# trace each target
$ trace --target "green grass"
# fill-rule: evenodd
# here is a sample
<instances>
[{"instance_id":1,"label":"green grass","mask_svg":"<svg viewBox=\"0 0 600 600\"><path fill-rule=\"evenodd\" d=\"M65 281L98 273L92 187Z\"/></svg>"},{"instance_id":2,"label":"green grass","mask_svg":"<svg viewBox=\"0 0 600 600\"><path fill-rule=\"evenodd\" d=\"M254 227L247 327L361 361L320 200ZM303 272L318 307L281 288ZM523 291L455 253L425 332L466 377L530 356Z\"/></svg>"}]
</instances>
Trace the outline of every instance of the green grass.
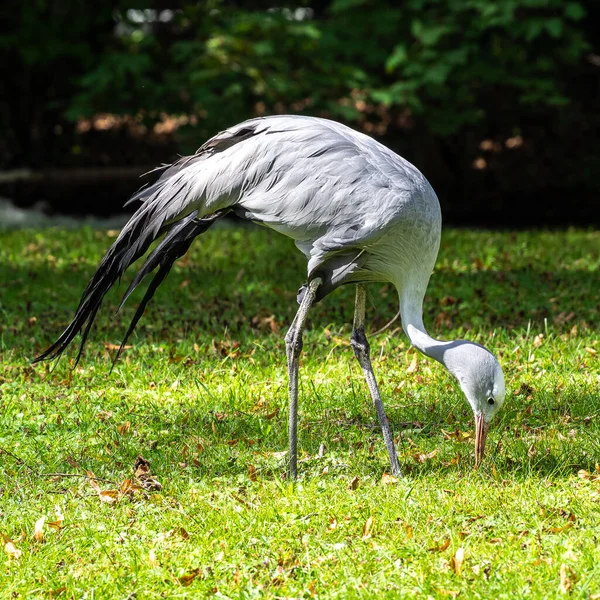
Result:
<instances>
[{"instance_id":1,"label":"green grass","mask_svg":"<svg viewBox=\"0 0 600 600\"><path fill-rule=\"evenodd\" d=\"M285 480L287 400L283 334L296 309L295 291L303 281L305 265L290 241L261 228L214 228L197 241L189 255L178 264L148 310L124 356L110 375L110 344L118 344L140 295L132 298L120 317L114 315L119 293L108 296L80 366L70 371L68 358L53 365L30 366L29 360L63 331L98 260L112 240L108 232L25 231L0 233L0 528L6 551L0 551L0 597L88 598L267 597L365 598L370 597L476 598L557 597L589 598L600 593L600 476L583 478L600 460L599 232L504 232L446 231L426 302L426 323L432 334L445 339L463 337L483 343L498 355L507 375L508 401L490 433L488 457L480 471L473 471L473 440L459 433L472 431L472 413L454 381L441 366L418 356L417 369L410 368L414 354L398 327L371 340L374 366L398 441L405 478L395 485L382 483L388 460L362 374L348 345L354 290L342 288L313 309L305 339L300 381L300 480L295 486ZM143 455L163 489L100 497L84 473L93 471L102 490L116 490L132 473L137 455ZM367 317L373 330L386 322L397 310L395 290L373 285ZM44 541L34 540L34 525L45 516ZM21 556L9 556L9 537ZM462 569L452 557L464 549Z\"/></svg>"}]
</instances>

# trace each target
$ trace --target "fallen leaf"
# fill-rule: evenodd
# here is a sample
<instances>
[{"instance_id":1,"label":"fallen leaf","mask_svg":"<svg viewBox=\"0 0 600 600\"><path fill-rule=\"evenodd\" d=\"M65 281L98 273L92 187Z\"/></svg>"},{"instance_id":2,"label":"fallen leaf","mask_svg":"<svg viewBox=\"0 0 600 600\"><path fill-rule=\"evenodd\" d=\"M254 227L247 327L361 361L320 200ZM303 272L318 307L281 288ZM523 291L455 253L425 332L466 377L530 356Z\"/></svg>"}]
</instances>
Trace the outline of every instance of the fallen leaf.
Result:
<instances>
[{"instance_id":1,"label":"fallen leaf","mask_svg":"<svg viewBox=\"0 0 600 600\"><path fill-rule=\"evenodd\" d=\"M189 573L178 578L179 582L184 586L189 586L193 581L200 573L200 568L195 568Z\"/></svg>"},{"instance_id":2,"label":"fallen leaf","mask_svg":"<svg viewBox=\"0 0 600 600\"><path fill-rule=\"evenodd\" d=\"M384 485L390 485L399 483L399 481L398 477L396 477L388 473L383 473L382 477L381 482Z\"/></svg>"},{"instance_id":3,"label":"fallen leaf","mask_svg":"<svg viewBox=\"0 0 600 600\"><path fill-rule=\"evenodd\" d=\"M159 565L154 548L149 550L148 558L148 562L151 567L155 567L159 566Z\"/></svg>"},{"instance_id":4,"label":"fallen leaf","mask_svg":"<svg viewBox=\"0 0 600 600\"><path fill-rule=\"evenodd\" d=\"M453 556L450 561L450 566L456 575L460 575L463 567L464 559L464 549L461 547L459 547Z\"/></svg>"},{"instance_id":5,"label":"fallen leaf","mask_svg":"<svg viewBox=\"0 0 600 600\"><path fill-rule=\"evenodd\" d=\"M105 342L104 343L104 347L106 350L113 351L117 351L121 348L120 344L116 344ZM126 345L121 349L124 350L130 349L134 346L130 345Z\"/></svg>"},{"instance_id":6,"label":"fallen leaf","mask_svg":"<svg viewBox=\"0 0 600 600\"><path fill-rule=\"evenodd\" d=\"M257 477L256 468L252 464L248 464L247 467L248 473L248 477L249 477L251 481L255 482L257 481Z\"/></svg>"},{"instance_id":7,"label":"fallen leaf","mask_svg":"<svg viewBox=\"0 0 600 600\"><path fill-rule=\"evenodd\" d=\"M369 538L372 536L374 524L374 520L372 516L369 516L364 525L363 528L362 534L362 538L365 539Z\"/></svg>"},{"instance_id":8,"label":"fallen leaf","mask_svg":"<svg viewBox=\"0 0 600 600\"><path fill-rule=\"evenodd\" d=\"M406 372L410 374L418 371L418 355L415 353L413 356L411 363L407 369L406 368Z\"/></svg>"},{"instance_id":9,"label":"fallen leaf","mask_svg":"<svg viewBox=\"0 0 600 600\"><path fill-rule=\"evenodd\" d=\"M575 573L572 568L563 563L560 567L560 584L559 588L561 593L566 594L571 592L574 584L577 580L577 577Z\"/></svg>"},{"instance_id":10,"label":"fallen leaf","mask_svg":"<svg viewBox=\"0 0 600 600\"><path fill-rule=\"evenodd\" d=\"M435 449L429 453L423 454L417 454L413 455L413 457L417 462L422 463L434 457L438 454L439 450L440 449Z\"/></svg>"},{"instance_id":11,"label":"fallen leaf","mask_svg":"<svg viewBox=\"0 0 600 600\"><path fill-rule=\"evenodd\" d=\"M442 552L446 550L449 546L450 544L450 540L449 538L445 538L445 540L440 544L432 547L428 549L428 551L433 552Z\"/></svg>"},{"instance_id":12,"label":"fallen leaf","mask_svg":"<svg viewBox=\"0 0 600 600\"><path fill-rule=\"evenodd\" d=\"M86 473L88 480L90 484L97 493L100 493L100 487L97 481L95 474L91 471L87 470Z\"/></svg>"},{"instance_id":13,"label":"fallen leaf","mask_svg":"<svg viewBox=\"0 0 600 600\"><path fill-rule=\"evenodd\" d=\"M553 534L561 533L573 527L573 522L568 522L565 526L559 527L550 527L545 530L546 531Z\"/></svg>"},{"instance_id":14,"label":"fallen leaf","mask_svg":"<svg viewBox=\"0 0 600 600\"><path fill-rule=\"evenodd\" d=\"M153 477L150 472L150 463L139 454L134 464L135 471L134 476L144 490L149 491L158 491L162 489L162 484Z\"/></svg>"},{"instance_id":15,"label":"fallen leaf","mask_svg":"<svg viewBox=\"0 0 600 600\"><path fill-rule=\"evenodd\" d=\"M64 521L64 516L60 507L58 504L55 508L56 520L51 522L47 522L46 525L49 527L60 530L62 528Z\"/></svg>"},{"instance_id":16,"label":"fallen leaf","mask_svg":"<svg viewBox=\"0 0 600 600\"><path fill-rule=\"evenodd\" d=\"M125 423L119 426L117 426L117 430L120 435L124 435L130 431L131 425L130 421L126 421Z\"/></svg>"},{"instance_id":17,"label":"fallen leaf","mask_svg":"<svg viewBox=\"0 0 600 600\"><path fill-rule=\"evenodd\" d=\"M96 418L101 421L105 421L109 419L113 416L113 412L109 411L102 410L97 413ZM73 461L69 461L67 457L67 460L71 466L77 468L81 468L80 464Z\"/></svg>"},{"instance_id":18,"label":"fallen leaf","mask_svg":"<svg viewBox=\"0 0 600 600\"><path fill-rule=\"evenodd\" d=\"M45 516L43 516L36 521L34 528L34 533L33 538L35 542L42 543L44 540L44 530Z\"/></svg>"},{"instance_id":19,"label":"fallen leaf","mask_svg":"<svg viewBox=\"0 0 600 600\"><path fill-rule=\"evenodd\" d=\"M100 491L98 495L101 501L110 504L117 502L119 498L119 490L106 490L104 491Z\"/></svg>"},{"instance_id":20,"label":"fallen leaf","mask_svg":"<svg viewBox=\"0 0 600 600\"><path fill-rule=\"evenodd\" d=\"M16 548L15 544L10 537L0 533L0 538L3 544L4 550L8 556L12 559L19 559L22 553L20 549Z\"/></svg>"},{"instance_id":21,"label":"fallen leaf","mask_svg":"<svg viewBox=\"0 0 600 600\"><path fill-rule=\"evenodd\" d=\"M65 458L66 462L72 467L77 469L81 469L82 468L80 464L74 459L70 456L68 454ZM112 412L111 415L112 417Z\"/></svg>"},{"instance_id":22,"label":"fallen leaf","mask_svg":"<svg viewBox=\"0 0 600 600\"><path fill-rule=\"evenodd\" d=\"M455 429L454 431L450 432L442 429L443 438L449 440L454 439L460 442L462 442L473 438L473 432L466 432Z\"/></svg>"},{"instance_id":23,"label":"fallen leaf","mask_svg":"<svg viewBox=\"0 0 600 600\"><path fill-rule=\"evenodd\" d=\"M128 478L121 483L121 485L119 491L121 495L124 495L131 491L132 485L132 480Z\"/></svg>"}]
</instances>

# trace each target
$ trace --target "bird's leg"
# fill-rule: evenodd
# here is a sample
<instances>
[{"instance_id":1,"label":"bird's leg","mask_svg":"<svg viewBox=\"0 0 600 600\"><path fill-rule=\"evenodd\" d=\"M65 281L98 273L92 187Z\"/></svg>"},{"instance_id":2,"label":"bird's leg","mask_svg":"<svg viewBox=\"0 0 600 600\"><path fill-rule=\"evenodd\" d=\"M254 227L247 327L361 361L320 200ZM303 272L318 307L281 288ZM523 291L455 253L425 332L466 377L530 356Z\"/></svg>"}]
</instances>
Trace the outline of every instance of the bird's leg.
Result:
<instances>
[{"instance_id":1,"label":"bird's leg","mask_svg":"<svg viewBox=\"0 0 600 600\"><path fill-rule=\"evenodd\" d=\"M322 278L315 278L309 283L296 315L285 337L289 384L289 457L288 476L294 481L297 476L297 423L298 401L298 382L299 358L302 348L302 333L308 312L315 299L316 293L322 282Z\"/></svg>"},{"instance_id":2,"label":"bird's leg","mask_svg":"<svg viewBox=\"0 0 600 600\"><path fill-rule=\"evenodd\" d=\"M365 332L365 315L366 291L363 285L358 284L356 290L355 312L352 335L350 342L358 361L362 368L379 420L390 461L392 476L402 476L397 456L392 433L382 402L370 358L370 347Z\"/></svg>"}]
</instances>

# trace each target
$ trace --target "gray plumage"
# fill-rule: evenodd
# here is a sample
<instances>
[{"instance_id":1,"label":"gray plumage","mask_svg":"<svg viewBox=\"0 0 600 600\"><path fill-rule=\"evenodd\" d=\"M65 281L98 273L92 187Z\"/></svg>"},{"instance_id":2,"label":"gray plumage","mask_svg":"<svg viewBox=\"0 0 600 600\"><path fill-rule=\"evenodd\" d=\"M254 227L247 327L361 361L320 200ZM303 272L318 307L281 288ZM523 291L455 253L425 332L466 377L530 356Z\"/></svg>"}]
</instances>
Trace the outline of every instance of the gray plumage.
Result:
<instances>
[{"instance_id":1,"label":"gray plumage","mask_svg":"<svg viewBox=\"0 0 600 600\"><path fill-rule=\"evenodd\" d=\"M126 335L130 334L158 285L163 281L174 261L186 252L195 237L207 229L216 219L230 212L290 236L307 259L307 283L299 295L300 309L286 338L290 379L290 475L295 477L295 406L297 402L297 363L301 345L302 328L310 305L343 284L357 283L357 309L352 344L366 377L380 419L393 472L400 473L391 434L372 372L364 329L364 284L375 281L392 283L398 290L403 327L415 347L445 365L456 376L480 423L484 441L491 418L501 405L505 394L502 371L494 356L482 347L466 341L441 342L429 337L422 323L422 303L438 252L441 229L441 214L436 194L426 179L413 165L376 141L343 125L328 120L301 116L275 116L248 120L213 137L193 154L167 167L156 182L135 194L131 200L142 203L107 253L87 287L71 324L52 346L35 360L59 357L78 332L82 331L81 351L104 294L131 264L143 255L158 237L165 236L149 257L125 295L124 301L149 271L158 269Z\"/></svg>"}]
</instances>

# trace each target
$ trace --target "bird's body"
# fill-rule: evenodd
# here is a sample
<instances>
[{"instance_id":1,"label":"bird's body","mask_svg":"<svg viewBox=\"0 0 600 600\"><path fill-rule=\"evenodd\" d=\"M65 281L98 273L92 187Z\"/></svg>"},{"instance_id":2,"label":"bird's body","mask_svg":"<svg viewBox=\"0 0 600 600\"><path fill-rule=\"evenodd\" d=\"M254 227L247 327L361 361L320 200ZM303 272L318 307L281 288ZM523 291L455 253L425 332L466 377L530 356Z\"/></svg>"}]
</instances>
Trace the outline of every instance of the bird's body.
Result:
<instances>
[{"instance_id":1,"label":"bird's body","mask_svg":"<svg viewBox=\"0 0 600 600\"><path fill-rule=\"evenodd\" d=\"M495 364L486 365L488 371L498 365L487 350L468 342L441 343L428 336L422 323L422 302L440 245L441 218L438 200L428 181L412 164L363 134L329 120L299 116L276 116L249 120L220 133L201 146L194 156L184 157L165 170L160 179L131 198L143 202L111 247L84 293L74 319L64 333L39 359L60 355L79 330L83 330L83 342L104 295L129 265L145 253L153 241L164 234L166 238L154 249L127 292L125 298L149 271L159 268L126 336L131 332L148 301L176 259L186 251L193 239L227 211L264 225L292 238L308 260L307 273L308 284L300 298L301 308L287 337L290 372L290 399L297 388L297 358L301 344L301 329L310 304L343 284L356 283L361 291L361 284L376 281L389 281L398 289L403 326L415 346L447 366L461 382L462 367L454 369L443 357L462 355L465 344L487 364L489 354ZM367 371L371 372L366 339L353 345L369 382ZM357 292L356 341L364 334L364 298ZM483 394L504 396L504 388L493 389L485 381ZM386 438L393 470L395 457ZM377 407L378 391L369 384Z\"/></svg>"},{"instance_id":2,"label":"bird's body","mask_svg":"<svg viewBox=\"0 0 600 600\"><path fill-rule=\"evenodd\" d=\"M228 208L241 217L264 225L292 238L308 260L308 278L335 256L335 267L353 269L346 282L389 281L398 285L398 279L426 274L425 287L433 269L439 245L441 218L438 199L428 181L413 165L374 140L339 123L319 118L296 116L275 116L246 121L214 137L201 147L195 157L183 159L173 166L173 176L166 172L161 182L141 191L137 198L161 205L165 198L169 198L168 215L177 218L196 209L200 217ZM361 253L360 265L354 273L353 259Z\"/></svg>"}]
</instances>

